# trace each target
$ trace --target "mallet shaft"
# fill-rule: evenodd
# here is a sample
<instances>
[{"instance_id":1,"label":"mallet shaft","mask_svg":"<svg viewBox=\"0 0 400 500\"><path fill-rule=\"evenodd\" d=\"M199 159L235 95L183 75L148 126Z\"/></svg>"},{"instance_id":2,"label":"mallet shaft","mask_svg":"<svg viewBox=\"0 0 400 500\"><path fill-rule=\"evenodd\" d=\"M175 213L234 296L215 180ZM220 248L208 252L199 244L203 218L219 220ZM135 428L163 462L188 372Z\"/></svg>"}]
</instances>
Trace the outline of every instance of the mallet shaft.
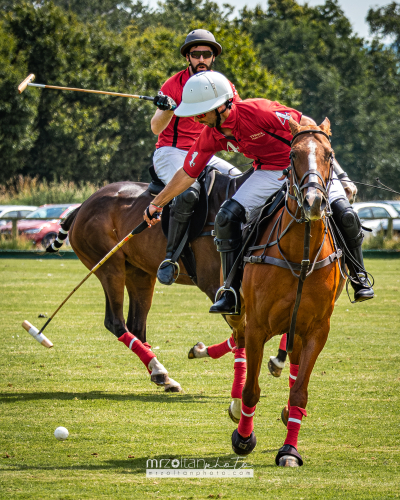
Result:
<instances>
[{"instance_id":1,"label":"mallet shaft","mask_svg":"<svg viewBox=\"0 0 400 500\"><path fill-rule=\"evenodd\" d=\"M113 92L93 90L88 89L72 88L59 86L55 86L42 84L38 84L28 83L28 78L21 83L18 89L26 82L27 82L23 88L20 93L27 87L25 86L30 86L39 88L43 88L60 90L64 90L81 92L99 94L115 96L130 98L141 99L151 101L155 100L153 97L138 95L128 94Z\"/></svg>"},{"instance_id":2,"label":"mallet shaft","mask_svg":"<svg viewBox=\"0 0 400 500\"><path fill-rule=\"evenodd\" d=\"M103 264L127 242L135 235L138 234L148 227L146 221L144 221L140 224L130 233L106 254L106 255L99 263L95 265L87 275L72 291L64 300L54 312L41 329L38 333L40 335L57 313L68 300L92 274L98 270Z\"/></svg>"}]
</instances>

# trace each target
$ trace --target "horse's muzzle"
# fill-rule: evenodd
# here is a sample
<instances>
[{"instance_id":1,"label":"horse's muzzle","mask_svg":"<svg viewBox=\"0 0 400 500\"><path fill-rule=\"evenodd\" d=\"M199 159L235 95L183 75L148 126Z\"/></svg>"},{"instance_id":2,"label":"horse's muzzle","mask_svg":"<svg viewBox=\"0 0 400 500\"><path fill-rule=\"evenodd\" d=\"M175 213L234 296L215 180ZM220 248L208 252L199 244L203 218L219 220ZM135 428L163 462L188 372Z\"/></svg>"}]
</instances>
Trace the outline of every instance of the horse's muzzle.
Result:
<instances>
[{"instance_id":1,"label":"horse's muzzle","mask_svg":"<svg viewBox=\"0 0 400 500\"><path fill-rule=\"evenodd\" d=\"M318 220L322 218L326 207L326 201L323 195L320 191L315 188L309 188L304 198L303 205L304 215L307 220L312 221Z\"/></svg>"}]
</instances>

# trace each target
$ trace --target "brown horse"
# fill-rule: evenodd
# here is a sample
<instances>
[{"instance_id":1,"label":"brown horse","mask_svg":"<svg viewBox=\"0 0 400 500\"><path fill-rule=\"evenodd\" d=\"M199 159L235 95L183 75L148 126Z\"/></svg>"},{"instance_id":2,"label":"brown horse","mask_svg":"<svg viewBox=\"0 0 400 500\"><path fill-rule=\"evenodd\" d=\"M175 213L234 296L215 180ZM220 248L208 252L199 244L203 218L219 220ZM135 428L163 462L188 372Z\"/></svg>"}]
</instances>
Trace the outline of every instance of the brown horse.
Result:
<instances>
[{"instance_id":1,"label":"brown horse","mask_svg":"<svg viewBox=\"0 0 400 500\"><path fill-rule=\"evenodd\" d=\"M278 267L287 260L292 268L302 261L306 225L310 224L311 236L309 246L311 269L313 261L325 261L322 265L309 274L305 281L295 328L294 347L290 357L292 382L289 396L288 433L284 445L279 451L276 460L276 465L293 466L302 465L303 461L297 450L297 440L302 418L306 413L307 389L311 373L318 356L326 342L330 327L330 321L337 294L341 291L343 282L337 260L324 259L335 254L335 247L330 233L326 233L326 211L329 207L325 188L329 183L334 158L329 140L330 130L330 122L327 118L320 126L303 127L291 120L290 125L294 138L292 144L292 170L290 174L290 187L286 207L269 222L262 234L258 246L273 241L289 227L278 244L254 251L252 262L257 262L256 257L266 256L262 263L246 264L242 284L245 308L238 331L237 346L245 346L247 361L247 375L242 394L242 410L238 429L232 434L232 447L237 454L248 454L255 448L256 440L253 430L253 416L260 397L259 377L263 356L264 344L274 336L282 334L289 330L298 288L298 278L287 268ZM315 161L310 162L310 150ZM315 175L315 162L319 176ZM276 266L273 259L280 261Z\"/></svg>"},{"instance_id":2,"label":"brown horse","mask_svg":"<svg viewBox=\"0 0 400 500\"><path fill-rule=\"evenodd\" d=\"M151 305L158 266L165 257L166 239L160 224L135 236L95 272L104 289L106 304L104 326L138 355L151 374L151 380L157 384L164 386L165 390L176 392L181 390L180 384L169 377L166 369L159 363L146 340L146 321ZM63 225L64 229L69 230L69 238L72 248L85 266L90 269L136 226L143 221L143 212L152 200L152 195L147 191L148 183L119 182L106 186L95 193L70 215ZM220 282L220 258L211 236L201 236L190 243L196 262L197 286L213 301ZM244 182L251 172L247 173L232 179L215 171L215 181L209 199L209 207L207 223L205 230L211 230L213 222L221 204L228 197ZM181 271L176 281L179 284L194 285L187 272L183 263L179 261ZM124 286L129 295L129 311L126 323L123 314Z\"/></svg>"}]
</instances>

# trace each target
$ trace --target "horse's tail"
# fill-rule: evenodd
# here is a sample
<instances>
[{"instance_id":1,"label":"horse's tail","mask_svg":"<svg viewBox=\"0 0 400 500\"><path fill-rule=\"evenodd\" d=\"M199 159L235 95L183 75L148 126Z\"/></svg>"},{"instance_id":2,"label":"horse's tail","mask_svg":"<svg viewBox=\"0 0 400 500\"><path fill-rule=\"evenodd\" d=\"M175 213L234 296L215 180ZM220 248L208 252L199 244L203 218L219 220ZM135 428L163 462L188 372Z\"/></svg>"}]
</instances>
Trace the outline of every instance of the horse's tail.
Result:
<instances>
[{"instance_id":1,"label":"horse's tail","mask_svg":"<svg viewBox=\"0 0 400 500\"><path fill-rule=\"evenodd\" d=\"M60 229L56 239L53 243L46 248L46 252L51 253L56 253L60 249L68 235L68 233L72 225L72 224L76 217L81 206L79 206L70 212L61 222L61 229Z\"/></svg>"}]
</instances>

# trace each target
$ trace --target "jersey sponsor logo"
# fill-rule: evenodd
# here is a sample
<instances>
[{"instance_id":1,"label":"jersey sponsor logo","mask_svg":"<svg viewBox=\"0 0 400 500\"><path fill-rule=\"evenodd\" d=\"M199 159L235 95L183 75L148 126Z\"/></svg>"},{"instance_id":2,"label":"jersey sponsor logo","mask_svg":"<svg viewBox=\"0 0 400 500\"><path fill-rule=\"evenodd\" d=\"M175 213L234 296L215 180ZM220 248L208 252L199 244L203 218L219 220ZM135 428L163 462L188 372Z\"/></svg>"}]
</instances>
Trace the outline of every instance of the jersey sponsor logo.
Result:
<instances>
[{"instance_id":1,"label":"jersey sponsor logo","mask_svg":"<svg viewBox=\"0 0 400 500\"><path fill-rule=\"evenodd\" d=\"M194 161L196 158L198 154L198 152L194 152L192 155L192 158L190 162L189 161L189 166L191 167L195 166L195 162Z\"/></svg>"},{"instance_id":2,"label":"jersey sponsor logo","mask_svg":"<svg viewBox=\"0 0 400 500\"><path fill-rule=\"evenodd\" d=\"M253 140L255 140L263 136L265 136L265 133L261 132L258 133L250 136L250 138Z\"/></svg>"},{"instance_id":3,"label":"jersey sponsor logo","mask_svg":"<svg viewBox=\"0 0 400 500\"><path fill-rule=\"evenodd\" d=\"M286 113L275 112L276 114L283 126L285 126L286 120L289 121L291 117L291 115L290 114L286 112Z\"/></svg>"},{"instance_id":4,"label":"jersey sponsor logo","mask_svg":"<svg viewBox=\"0 0 400 500\"><path fill-rule=\"evenodd\" d=\"M227 143L227 150L228 152L232 152L239 153L240 152L238 148L235 146L229 141Z\"/></svg>"}]
</instances>

